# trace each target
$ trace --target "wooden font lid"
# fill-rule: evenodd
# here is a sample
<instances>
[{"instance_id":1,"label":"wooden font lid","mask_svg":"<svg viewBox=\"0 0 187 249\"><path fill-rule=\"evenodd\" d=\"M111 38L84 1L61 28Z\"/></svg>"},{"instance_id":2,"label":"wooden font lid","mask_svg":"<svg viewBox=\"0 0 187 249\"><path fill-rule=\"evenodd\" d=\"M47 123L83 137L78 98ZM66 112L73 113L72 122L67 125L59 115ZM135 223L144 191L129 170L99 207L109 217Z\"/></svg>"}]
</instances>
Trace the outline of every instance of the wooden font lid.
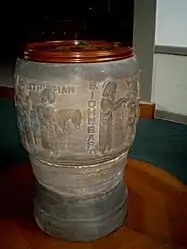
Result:
<instances>
[{"instance_id":1,"label":"wooden font lid","mask_svg":"<svg viewBox=\"0 0 187 249\"><path fill-rule=\"evenodd\" d=\"M33 61L44 62L63 63L100 62L117 60L124 59L128 58L133 56L133 50L131 47L125 46L121 43L117 42L93 41L68 40L70 41L49 41L45 42L29 43L26 47L24 51L24 59Z\"/></svg>"}]
</instances>

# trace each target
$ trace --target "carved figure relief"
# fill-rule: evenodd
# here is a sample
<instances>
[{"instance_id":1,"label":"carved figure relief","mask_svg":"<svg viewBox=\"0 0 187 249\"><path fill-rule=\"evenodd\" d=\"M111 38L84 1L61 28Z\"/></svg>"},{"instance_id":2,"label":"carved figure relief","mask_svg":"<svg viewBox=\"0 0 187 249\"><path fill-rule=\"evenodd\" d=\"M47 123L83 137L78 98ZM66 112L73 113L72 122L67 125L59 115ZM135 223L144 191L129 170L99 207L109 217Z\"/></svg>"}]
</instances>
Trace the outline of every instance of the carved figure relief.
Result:
<instances>
[{"instance_id":1,"label":"carved figure relief","mask_svg":"<svg viewBox=\"0 0 187 249\"><path fill-rule=\"evenodd\" d=\"M82 114L80 110L71 108L67 109L56 109L57 92L52 88L44 88L41 92L37 93L37 98L36 103L32 103L27 86L25 79L17 77L17 81L15 85L15 89L16 93L15 98L16 107L18 108L18 124L22 139L23 144L31 151L42 151L50 156L59 157L61 148L60 145L60 140L67 127L68 121L72 124L74 129L79 129L82 121Z\"/></svg>"},{"instance_id":2,"label":"carved figure relief","mask_svg":"<svg viewBox=\"0 0 187 249\"><path fill-rule=\"evenodd\" d=\"M54 91L48 88L49 89L45 88L41 93L39 97L39 105L38 105L36 110L37 110L38 119L39 119L42 147L44 149L49 150L49 152L53 154L58 155L59 151L58 142L58 135L57 137L58 131L60 134L60 130L55 121L55 112L54 105L56 100L56 96Z\"/></svg>"},{"instance_id":3,"label":"carved figure relief","mask_svg":"<svg viewBox=\"0 0 187 249\"><path fill-rule=\"evenodd\" d=\"M125 104L127 100L127 98L121 98L117 100L115 98L116 93L117 89L117 84L113 81L111 80L106 83L105 83L103 87L103 91L100 103L100 118L99 137L99 149L102 154L111 150L111 148L113 136L112 132L113 116L114 111L118 108L121 108L123 104Z\"/></svg>"},{"instance_id":4,"label":"carved figure relief","mask_svg":"<svg viewBox=\"0 0 187 249\"><path fill-rule=\"evenodd\" d=\"M127 123L127 129L126 140L129 145L131 145L132 142L134 138L135 134L136 127L139 115L139 108L137 100L130 100L128 104L129 112Z\"/></svg>"},{"instance_id":5,"label":"carved figure relief","mask_svg":"<svg viewBox=\"0 0 187 249\"><path fill-rule=\"evenodd\" d=\"M134 96L139 99L139 82L140 72L136 73L130 77L126 78L125 81L128 88L128 92L132 94Z\"/></svg>"},{"instance_id":6,"label":"carved figure relief","mask_svg":"<svg viewBox=\"0 0 187 249\"><path fill-rule=\"evenodd\" d=\"M31 128L30 123L30 117L29 113L31 109L31 101L29 97L29 93L28 93L25 81L23 78L18 77L17 80L18 81L16 84L15 89L16 93L15 98L16 107L19 109L18 116L18 126L22 134L22 138L23 144L25 144L28 148L29 144L32 144Z\"/></svg>"},{"instance_id":7,"label":"carved figure relief","mask_svg":"<svg viewBox=\"0 0 187 249\"><path fill-rule=\"evenodd\" d=\"M57 97L55 93L52 89L47 88L42 91L42 92L39 99L40 100L40 104L37 108L38 117L39 117L42 145L43 149L49 150L50 152L56 156L58 156L60 153L59 139L61 139L64 131L65 131L68 122L71 121L72 124L75 129L79 129L81 124L82 119L82 115L80 110L76 109L62 109L56 110L55 107L56 97Z\"/></svg>"},{"instance_id":8,"label":"carved figure relief","mask_svg":"<svg viewBox=\"0 0 187 249\"><path fill-rule=\"evenodd\" d=\"M41 146L41 142L40 135L41 137L40 130L40 125L38 115L36 107L37 109L37 107L33 105L32 108L31 112L30 113L31 129L31 133L33 138L33 142L34 148L37 146Z\"/></svg>"}]
</instances>

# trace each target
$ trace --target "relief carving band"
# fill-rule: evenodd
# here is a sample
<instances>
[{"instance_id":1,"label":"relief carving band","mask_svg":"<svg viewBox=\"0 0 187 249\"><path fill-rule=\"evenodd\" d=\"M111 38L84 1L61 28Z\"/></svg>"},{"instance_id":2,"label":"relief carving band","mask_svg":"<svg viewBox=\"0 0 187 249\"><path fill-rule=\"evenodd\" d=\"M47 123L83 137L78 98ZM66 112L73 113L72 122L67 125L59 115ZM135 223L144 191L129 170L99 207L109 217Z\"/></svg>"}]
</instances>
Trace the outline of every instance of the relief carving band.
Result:
<instances>
[{"instance_id":1,"label":"relief carving band","mask_svg":"<svg viewBox=\"0 0 187 249\"><path fill-rule=\"evenodd\" d=\"M26 148L30 151L41 153L53 158L60 158L66 150L68 154L72 149L79 151L79 147L75 147L74 142L79 146L80 135L82 140L82 148L86 142L86 149L88 156L104 155L107 153L117 153L113 150L123 150L125 147L124 141L128 141L133 135L136 125L135 119L137 115L137 103L136 98L133 98L136 88L134 88L135 81L134 77L129 77L123 80L129 84L124 86L122 80L117 83L113 80L108 80L103 84L100 98L100 102L96 101L99 95L98 86L98 82L88 82L88 95L82 100L82 104L87 98L87 121L83 122L83 114L81 110L76 108L68 108L68 104L63 110L61 107L61 101L65 98L64 94L59 94L54 87L51 88L47 86L46 88L35 85L32 89L24 77L18 77L16 87L15 85L16 94L15 98L17 107L19 109L18 124L22 137L22 141ZM81 135L75 132L81 128ZM33 95L36 99L31 100ZM73 95L71 98L75 98ZM87 138L85 137L87 132Z\"/></svg>"},{"instance_id":2,"label":"relief carving band","mask_svg":"<svg viewBox=\"0 0 187 249\"><path fill-rule=\"evenodd\" d=\"M115 97L117 90L117 84L112 80L111 80L103 84L103 91L100 103L100 117L99 138L99 149L102 154L111 150L111 148L113 137L112 130L113 132L113 120L114 122L113 115L114 111L119 108L123 108L123 106L127 101L128 98L120 98L116 101Z\"/></svg>"}]
</instances>

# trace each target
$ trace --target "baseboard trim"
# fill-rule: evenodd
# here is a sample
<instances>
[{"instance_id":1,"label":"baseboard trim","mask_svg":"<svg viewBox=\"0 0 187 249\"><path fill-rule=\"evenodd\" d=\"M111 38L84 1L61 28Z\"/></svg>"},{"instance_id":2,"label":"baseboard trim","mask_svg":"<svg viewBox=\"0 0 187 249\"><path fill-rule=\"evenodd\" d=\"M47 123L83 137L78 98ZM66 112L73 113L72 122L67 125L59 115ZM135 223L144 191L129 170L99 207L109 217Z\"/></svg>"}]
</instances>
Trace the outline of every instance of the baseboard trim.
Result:
<instances>
[{"instance_id":1,"label":"baseboard trim","mask_svg":"<svg viewBox=\"0 0 187 249\"><path fill-rule=\"evenodd\" d=\"M164 45L156 45L155 48L155 53L165 54L174 55L187 56L187 48L185 47L168 46Z\"/></svg>"},{"instance_id":2,"label":"baseboard trim","mask_svg":"<svg viewBox=\"0 0 187 249\"><path fill-rule=\"evenodd\" d=\"M143 118L151 119L154 118L155 108L155 104L150 102L146 102L140 101L140 117ZM2 98L13 99L14 97L14 89L12 87L0 86L0 98Z\"/></svg>"},{"instance_id":3,"label":"baseboard trim","mask_svg":"<svg viewBox=\"0 0 187 249\"><path fill-rule=\"evenodd\" d=\"M155 115L155 104L151 102L146 102L140 101L140 117L143 118L149 119L153 119Z\"/></svg>"},{"instance_id":4,"label":"baseboard trim","mask_svg":"<svg viewBox=\"0 0 187 249\"><path fill-rule=\"evenodd\" d=\"M167 120L180 123L185 124L187 124L187 116L185 115L180 114L176 113L174 113L167 111L160 110L156 110L155 113L155 117L161 119Z\"/></svg>"}]
</instances>

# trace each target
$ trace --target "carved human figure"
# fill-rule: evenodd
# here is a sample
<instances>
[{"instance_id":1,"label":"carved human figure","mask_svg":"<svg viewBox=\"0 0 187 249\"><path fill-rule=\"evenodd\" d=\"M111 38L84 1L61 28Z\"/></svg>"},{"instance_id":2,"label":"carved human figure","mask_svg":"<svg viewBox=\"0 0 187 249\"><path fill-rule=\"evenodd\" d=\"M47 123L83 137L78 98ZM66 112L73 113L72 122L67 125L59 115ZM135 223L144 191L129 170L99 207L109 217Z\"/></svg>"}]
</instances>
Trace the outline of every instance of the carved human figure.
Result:
<instances>
[{"instance_id":1,"label":"carved human figure","mask_svg":"<svg viewBox=\"0 0 187 249\"><path fill-rule=\"evenodd\" d=\"M18 77L17 76L17 80L15 88L15 100L16 106L19 110L18 114L18 123L19 129L23 136L22 135L22 140L25 145L29 148L31 148L33 143L33 141L31 131L30 115L31 107L31 101L29 95L29 93L27 89L25 79Z\"/></svg>"},{"instance_id":2,"label":"carved human figure","mask_svg":"<svg viewBox=\"0 0 187 249\"><path fill-rule=\"evenodd\" d=\"M130 99L128 103L127 104L127 108L129 109L129 113L127 123L128 127L127 128L127 137L126 139L128 143L132 143L133 139L134 139L136 126L139 116L139 110L138 101L134 99Z\"/></svg>"},{"instance_id":3,"label":"carved human figure","mask_svg":"<svg viewBox=\"0 0 187 249\"><path fill-rule=\"evenodd\" d=\"M45 88L41 93L39 97L39 103L40 103L37 107L37 112L39 120L42 144L43 149L47 150L51 153L49 154L58 155L59 153L59 148L58 143L59 139L58 135L62 132L55 119L55 110L54 106L56 99L56 95L54 91L48 88Z\"/></svg>"},{"instance_id":4,"label":"carved human figure","mask_svg":"<svg viewBox=\"0 0 187 249\"><path fill-rule=\"evenodd\" d=\"M31 127L31 131L33 139L34 148L36 148L36 146L40 146L41 144L40 139L41 135L40 130L40 124L37 111L37 105L36 107L33 103L32 108L32 109L30 113Z\"/></svg>"},{"instance_id":5,"label":"carved human figure","mask_svg":"<svg viewBox=\"0 0 187 249\"><path fill-rule=\"evenodd\" d=\"M103 154L107 151L111 151L112 139L112 129L113 117L113 113L116 109L121 107L127 100L127 98L121 98L115 101L115 97L117 89L117 84L113 81L112 80L107 82L107 84L105 84L100 103L100 119L99 138L99 149L102 154Z\"/></svg>"},{"instance_id":6,"label":"carved human figure","mask_svg":"<svg viewBox=\"0 0 187 249\"><path fill-rule=\"evenodd\" d=\"M127 123L128 127L127 136L128 136L127 140L131 140L133 141L135 134L136 125L139 118L139 84L137 84L139 81L139 72L130 77L130 84L129 91L131 96L127 104L128 112L128 118Z\"/></svg>"}]
</instances>

